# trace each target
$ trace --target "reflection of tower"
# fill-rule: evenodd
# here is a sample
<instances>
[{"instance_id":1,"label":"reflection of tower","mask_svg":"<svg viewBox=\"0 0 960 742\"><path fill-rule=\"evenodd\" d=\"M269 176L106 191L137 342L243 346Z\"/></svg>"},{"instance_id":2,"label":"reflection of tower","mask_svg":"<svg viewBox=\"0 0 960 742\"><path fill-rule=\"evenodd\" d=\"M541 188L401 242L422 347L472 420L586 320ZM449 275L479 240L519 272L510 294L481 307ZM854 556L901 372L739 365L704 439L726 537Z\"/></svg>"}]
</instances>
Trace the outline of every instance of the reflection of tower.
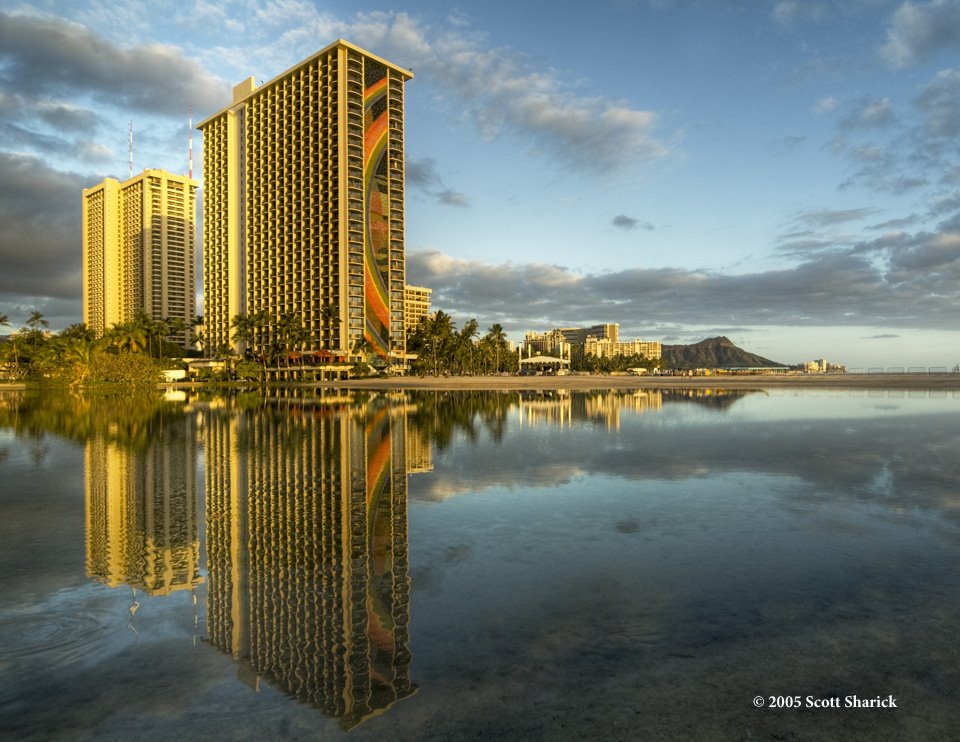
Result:
<instances>
[{"instance_id":1,"label":"reflection of tower","mask_svg":"<svg viewBox=\"0 0 960 742\"><path fill-rule=\"evenodd\" d=\"M427 430L411 424L409 415L416 412L418 408L416 404L397 402L392 406L391 411L396 418L394 424L403 426L404 432L404 447L406 470L408 474L425 473L433 471L432 444Z\"/></svg>"},{"instance_id":2,"label":"reflection of tower","mask_svg":"<svg viewBox=\"0 0 960 742\"><path fill-rule=\"evenodd\" d=\"M662 392L658 390L614 391L590 392L580 396L577 409L575 409L575 417L603 423L608 431L619 431L621 422L621 411L628 410L636 414L661 411L662 407Z\"/></svg>"},{"instance_id":3,"label":"reflection of tower","mask_svg":"<svg viewBox=\"0 0 960 742\"><path fill-rule=\"evenodd\" d=\"M543 391L545 392L525 393L520 396L520 416L521 426L525 423L531 426L539 424L545 424L563 428L570 426L572 417L572 405L569 393L562 391Z\"/></svg>"},{"instance_id":4,"label":"reflection of tower","mask_svg":"<svg viewBox=\"0 0 960 742\"><path fill-rule=\"evenodd\" d=\"M275 409L231 417L212 413L206 424L206 498L209 579L208 628L210 643L237 659L242 675L251 672L279 686L299 700L314 704L350 728L417 690L409 679L409 595L403 419L391 415L388 404L371 404L359 418L344 410L319 409L313 417L281 415Z\"/></svg>"},{"instance_id":5,"label":"reflection of tower","mask_svg":"<svg viewBox=\"0 0 960 742\"><path fill-rule=\"evenodd\" d=\"M152 595L162 595L200 585L195 468L196 450L191 417L164 423L145 448L123 447L100 436L91 438L85 446L85 489L88 575L112 587L126 584Z\"/></svg>"}]
</instances>

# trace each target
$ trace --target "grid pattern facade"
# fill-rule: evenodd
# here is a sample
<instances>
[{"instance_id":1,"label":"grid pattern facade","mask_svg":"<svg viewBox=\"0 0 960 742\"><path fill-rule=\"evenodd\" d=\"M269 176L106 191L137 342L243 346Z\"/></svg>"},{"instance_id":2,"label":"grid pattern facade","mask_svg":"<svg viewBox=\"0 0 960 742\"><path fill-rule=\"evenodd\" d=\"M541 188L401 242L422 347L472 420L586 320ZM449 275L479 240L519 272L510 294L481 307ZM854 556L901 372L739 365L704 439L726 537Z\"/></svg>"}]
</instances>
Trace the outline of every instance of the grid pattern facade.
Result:
<instances>
[{"instance_id":1,"label":"grid pattern facade","mask_svg":"<svg viewBox=\"0 0 960 742\"><path fill-rule=\"evenodd\" d=\"M405 287L405 306L404 310L405 322L405 331L408 333L416 328L421 321L429 315L430 311L432 290L429 288L409 285Z\"/></svg>"},{"instance_id":2,"label":"grid pattern facade","mask_svg":"<svg viewBox=\"0 0 960 742\"><path fill-rule=\"evenodd\" d=\"M268 680L299 700L313 704L349 728L417 690L409 678L409 597L404 420L395 418L386 406L371 407L361 418L345 410L320 417L246 413L233 419L212 410L205 424L208 477L206 487L208 570L208 629L210 643L234 657L244 669ZM232 439L242 429L247 443L240 449ZM242 469L241 479L229 472Z\"/></svg>"},{"instance_id":3,"label":"grid pattern facade","mask_svg":"<svg viewBox=\"0 0 960 742\"><path fill-rule=\"evenodd\" d=\"M100 336L107 328L108 311L107 280L107 261L111 259L106 253L109 226L105 211L107 198L106 188L100 187L91 191L84 199L83 222L83 321Z\"/></svg>"},{"instance_id":4,"label":"grid pattern facade","mask_svg":"<svg viewBox=\"0 0 960 742\"><path fill-rule=\"evenodd\" d=\"M198 586L203 580L199 573L199 541L194 460L196 456L195 436L191 418L184 417L167 424L155 431L149 444L142 448L126 448L98 436L87 441L85 455L85 478L87 575L113 587L125 584L155 596Z\"/></svg>"},{"instance_id":5,"label":"grid pattern facade","mask_svg":"<svg viewBox=\"0 0 960 742\"><path fill-rule=\"evenodd\" d=\"M230 323L238 314L264 314L269 321L256 330L252 350L263 353L275 339L276 323L284 315L298 316L308 333L307 350L351 351L361 344L383 356L401 356L404 351L404 244L403 83L412 75L341 40L258 88L249 83L235 89L233 105L198 125L204 136L204 221L205 319L208 338L213 345L236 344L230 336Z\"/></svg>"},{"instance_id":6,"label":"grid pattern facade","mask_svg":"<svg viewBox=\"0 0 960 742\"><path fill-rule=\"evenodd\" d=\"M187 329L170 338L186 347L196 313L195 286L195 214L197 181L160 170L147 170L122 184L111 178L83 192L84 322L100 336L113 325L131 321L141 312L154 321L180 319Z\"/></svg>"},{"instance_id":7,"label":"grid pattern facade","mask_svg":"<svg viewBox=\"0 0 960 742\"><path fill-rule=\"evenodd\" d=\"M230 320L243 309L236 300L231 301L230 289L238 290L234 282L230 280L232 262L237 261L236 249L231 250L231 236L236 243L238 227L231 230L229 188L230 160L228 156L230 137L228 133L234 115L228 114L208 123L204 130L203 164L204 182L203 256L204 274L204 330L208 347L221 348L230 344Z\"/></svg>"},{"instance_id":8,"label":"grid pattern facade","mask_svg":"<svg viewBox=\"0 0 960 742\"><path fill-rule=\"evenodd\" d=\"M645 341L638 339L633 341L615 342L609 340L587 337L584 347L585 354L597 356L597 358L636 355L641 355L648 359L660 359L662 355L662 344L658 341Z\"/></svg>"}]
</instances>

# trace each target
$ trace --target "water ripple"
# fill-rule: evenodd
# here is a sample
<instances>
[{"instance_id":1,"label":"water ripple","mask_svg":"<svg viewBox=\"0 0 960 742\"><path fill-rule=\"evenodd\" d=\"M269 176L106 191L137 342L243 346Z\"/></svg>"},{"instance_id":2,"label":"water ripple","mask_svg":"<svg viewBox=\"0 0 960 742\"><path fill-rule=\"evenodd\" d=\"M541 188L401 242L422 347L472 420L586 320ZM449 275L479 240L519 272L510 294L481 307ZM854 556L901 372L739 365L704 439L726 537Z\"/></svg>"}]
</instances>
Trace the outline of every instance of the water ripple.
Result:
<instances>
[{"instance_id":1,"label":"water ripple","mask_svg":"<svg viewBox=\"0 0 960 742\"><path fill-rule=\"evenodd\" d=\"M89 610L58 613L45 610L0 616L0 653L4 667L26 661L46 660L61 665L72 663L95 652L104 645L108 637L114 630L111 625L116 622L116 616L106 611L95 612Z\"/></svg>"}]
</instances>

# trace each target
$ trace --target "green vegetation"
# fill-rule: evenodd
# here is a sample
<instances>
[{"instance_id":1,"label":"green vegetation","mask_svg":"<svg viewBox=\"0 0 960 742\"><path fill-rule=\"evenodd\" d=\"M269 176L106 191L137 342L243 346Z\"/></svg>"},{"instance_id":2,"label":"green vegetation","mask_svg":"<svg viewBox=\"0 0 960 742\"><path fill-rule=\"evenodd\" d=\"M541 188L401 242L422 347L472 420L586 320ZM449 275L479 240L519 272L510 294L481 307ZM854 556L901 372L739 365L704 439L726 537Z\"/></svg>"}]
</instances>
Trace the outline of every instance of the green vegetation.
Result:
<instances>
[{"instance_id":1,"label":"green vegetation","mask_svg":"<svg viewBox=\"0 0 960 742\"><path fill-rule=\"evenodd\" d=\"M49 324L40 311L32 311L26 324L18 333L6 336L0 346L0 380L31 382L59 386L76 387L103 384L121 384L125 386L153 386L159 381L161 369L169 365L162 359L184 356L184 349L168 339L173 336L181 336L188 329L182 320L154 321L142 314L130 322L114 325L99 340L85 324L74 324L55 334L45 331ZM11 326L7 314L0 314L0 326Z\"/></svg>"},{"instance_id":2,"label":"green vegetation","mask_svg":"<svg viewBox=\"0 0 960 742\"><path fill-rule=\"evenodd\" d=\"M407 340L407 351L418 355L418 359L411 364L411 372L421 375L461 375L492 374L517 371L518 360L515 354L510 352L502 325L493 324L483 337L479 337L479 325L475 319L468 320L459 332L450 316L439 310L431 316L424 318L409 334Z\"/></svg>"},{"instance_id":3,"label":"green vegetation","mask_svg":"<svg viewBox=\"0 0 960 742\"><path fill-rule=\"evenodd\" d=\"M664 365L661 359L649 359L642 355L631 355L608 357L599 357L590 354L582 356L574 356L570 370L594 373L611 373L626 372L630 369L641 368L651 371L662 369Z\"/></svg>"},{"instance_id":4,"label":"green vegetation","mask_svg":"<svg viewBox=\"0 0 960 742\"><path fill-rule=\"evenodd\" d=\"M47 432L82 442L98 436L128 448L143 448L156 438L157 432L167 421L181 419L185 414L182 404L166 402L156 389L137 394L119 393L115 390L103 392L92 391L79 395L59 390L34 390L7 393L0 397L0 427L12 430L19 437L41 438Z\"/></svg>"}]
</instances>

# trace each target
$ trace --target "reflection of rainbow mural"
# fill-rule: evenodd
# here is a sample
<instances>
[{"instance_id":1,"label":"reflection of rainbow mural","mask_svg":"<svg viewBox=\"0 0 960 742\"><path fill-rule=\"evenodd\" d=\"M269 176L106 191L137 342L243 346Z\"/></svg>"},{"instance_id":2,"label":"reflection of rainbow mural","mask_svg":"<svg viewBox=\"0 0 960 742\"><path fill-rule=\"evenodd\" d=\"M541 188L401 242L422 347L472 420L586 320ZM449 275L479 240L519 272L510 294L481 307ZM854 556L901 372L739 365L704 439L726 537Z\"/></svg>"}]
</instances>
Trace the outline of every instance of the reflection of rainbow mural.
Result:
<instances>
[{"instance_id":1,"label":"reflection of rainbow mural","mask_svg":"<svg viewBox=\"0 0 960 742\"><path fill-rule=\"evenodd\" d=\"M389 411L384 408L378 410L367 420L365 429L367 465L366 511L367 515L368 590L366 602L368 635L370 639L371 674L387 685L391 685L392 665L396 652L395 620L393 614L393 534L390 479L392 464L392 445Z\"/></svg>"},{"instance_id":2,"label":"reflection of rainbow mural","mask_svg":"<svg viewBox=\"0 0 960 742\"><path fill-rule=\"evenodd\" d=\"M384 357L390 348L389 326L389 208L386 187L386 156L388 136L387 93L388 79L385 67L367 59L365 71L366 87L364 97L364 190L365 200L364 245L365 307L366 320L365 337L376 352Z\"/></svg>"}]
</instances>

